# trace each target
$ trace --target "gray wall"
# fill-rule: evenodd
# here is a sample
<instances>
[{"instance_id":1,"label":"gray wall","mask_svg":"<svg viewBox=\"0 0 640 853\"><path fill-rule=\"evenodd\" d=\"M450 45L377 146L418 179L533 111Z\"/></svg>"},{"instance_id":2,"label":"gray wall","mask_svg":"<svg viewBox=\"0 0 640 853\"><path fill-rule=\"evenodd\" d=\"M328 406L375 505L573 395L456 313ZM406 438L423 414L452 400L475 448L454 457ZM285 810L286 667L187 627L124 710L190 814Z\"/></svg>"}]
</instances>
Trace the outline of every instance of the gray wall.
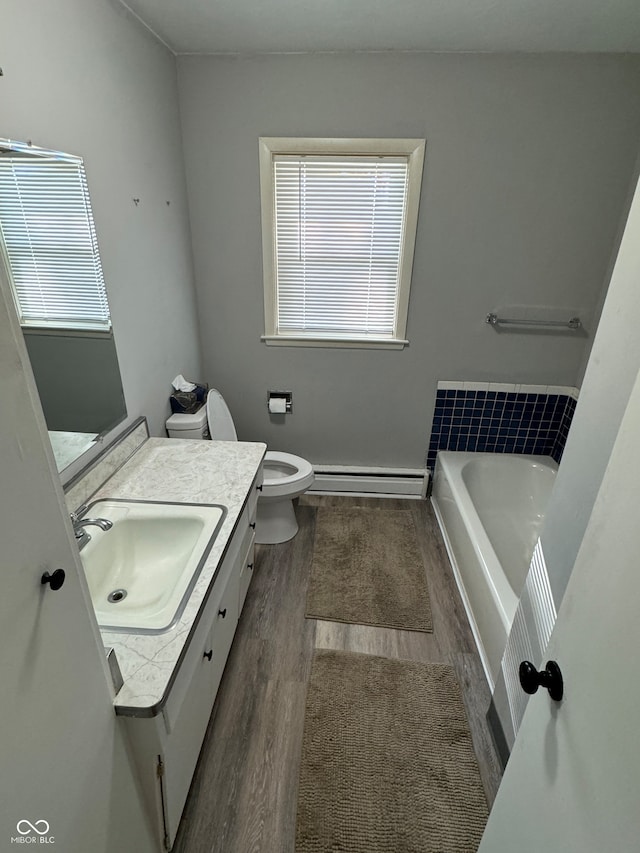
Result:
<instances>
[{"instance_id":1,"label":"gray wall","mask_svg":"<svg viewBox=\"0 0 640 853\"><path fill-rule=\"evenodd\" d=\"M114 427L126 417L126 411L115 345L111 334L90 335L41 333L31 330L22 330L48 429L73 432L102 433Z\"/></svg>"},{"instance_id":2,"label":"gray wall","mask_svg":"<svg viewBox=\"0 0 640 853\"><path fill-rule=\"evenodd\" d=\"M624 205L640 138L640 57L375 54L253 57L178 57L178 73L205 379L222 391L232 409L241 438L264 438L272 447L304 455L315 463L414 466L424 464L437 379L464 379L574 385L591 338L496 333L483 322L487 311L506 305L539 305L580 309L590 333ZM258 158L258 136L388 136L427 137L427 150L408 325L409 347L402 352L266 347L258 338L264 332ZM271 422L264 403L269 387L294 391L294 413L282 423Z\"/></svg>"},{"instance_id":3,"label":"gray wall","mask_svg":"<svg viewBox=\"0 0 640 853\"><path fill-rule=\"evenodd\" d=\"M146 414L154 434L164 434L171 380L178 372L198 376L200 372L193 280L174 57L125 13L115 0L32 0L2 0L2 25L0 29L0 53L4 76L0 78L0 135L83 156L89 184L129 418Z\"/></svg>"}]
</instances>

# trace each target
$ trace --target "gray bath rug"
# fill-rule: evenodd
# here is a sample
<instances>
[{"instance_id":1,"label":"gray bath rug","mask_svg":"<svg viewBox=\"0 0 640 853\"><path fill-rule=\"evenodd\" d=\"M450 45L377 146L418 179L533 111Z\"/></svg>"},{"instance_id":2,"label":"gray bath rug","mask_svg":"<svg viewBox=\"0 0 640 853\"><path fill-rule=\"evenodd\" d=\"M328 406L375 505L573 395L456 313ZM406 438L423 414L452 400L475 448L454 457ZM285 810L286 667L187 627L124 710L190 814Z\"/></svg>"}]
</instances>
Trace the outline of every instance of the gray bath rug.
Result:
<instances>
[{"instance_id":1,"label":"gray bath rug","mask_svg":"<svg viewBox=\"0 0 640 853\"><path fill-rule=\"evenodd\" d=\"M351 653L321 650L314 657L306 707L296 833L296 853L476 853L489 814L459 688L451 666L419 663Z\"/></svg>"},{"instance_id":2,"label":"gray bath rug","mask_svg":"<svg viewBox=\"0 0 640 853\"><path fill-rule=\"evenodd\" d=\"M325 620L427 632L433 631L425 569L418 545L413 517L410 511L378 509L321 507L317 513L311 577L305 616Z\"/></svg>"}]
</instances>

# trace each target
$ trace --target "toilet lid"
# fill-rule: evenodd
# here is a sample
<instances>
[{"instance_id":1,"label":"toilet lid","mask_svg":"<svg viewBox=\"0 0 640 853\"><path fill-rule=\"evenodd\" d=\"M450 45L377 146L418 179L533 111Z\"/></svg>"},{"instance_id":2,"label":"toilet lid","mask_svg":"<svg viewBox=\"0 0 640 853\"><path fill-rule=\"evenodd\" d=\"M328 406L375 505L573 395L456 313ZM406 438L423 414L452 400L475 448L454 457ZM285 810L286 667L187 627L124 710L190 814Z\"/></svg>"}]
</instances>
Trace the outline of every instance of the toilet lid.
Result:
<instances>
[{"instance_id":1,"label":"toilet lid","mask_svg":"<svg viewBox=\"0 0 640 853\"><path fill-rule=\"evenodd\" d=\"M237 435L231 414L222 395L215 389L211 389L208 394L206 405L210 436L215 440L220 440L237 441Z\"/></svg>"}]
</instances>

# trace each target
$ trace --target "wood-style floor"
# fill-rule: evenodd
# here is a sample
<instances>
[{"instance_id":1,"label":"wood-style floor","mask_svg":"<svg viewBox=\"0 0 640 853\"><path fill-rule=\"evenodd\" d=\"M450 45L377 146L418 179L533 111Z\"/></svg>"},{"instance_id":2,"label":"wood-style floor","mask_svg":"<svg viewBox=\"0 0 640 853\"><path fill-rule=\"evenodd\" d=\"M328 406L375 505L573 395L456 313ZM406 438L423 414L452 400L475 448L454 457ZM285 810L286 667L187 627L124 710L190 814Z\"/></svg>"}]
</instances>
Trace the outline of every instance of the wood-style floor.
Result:
<instances>
[{"instance_id":1,"label":"wood-style floor","mask_svg":"<svg viewBox=\"0 0 640 853\"><path fill-rule=\"evenodd\" d=\"M253 579L219 691L174 848L175 853L294 853L298 777L307 685L314 648L329 648L430 662L446 662L455 667L463 694L487 799L492 804L502 773L485 719L490 693L431 505L424 501L315 496L303 496L296 510L301 530L291 542L275 546L257 546ZM317 507L337 504L408 509L413 513L425 563L435 631L431 634L313 620L304 617Z\"/></svg>"}]
</instances>

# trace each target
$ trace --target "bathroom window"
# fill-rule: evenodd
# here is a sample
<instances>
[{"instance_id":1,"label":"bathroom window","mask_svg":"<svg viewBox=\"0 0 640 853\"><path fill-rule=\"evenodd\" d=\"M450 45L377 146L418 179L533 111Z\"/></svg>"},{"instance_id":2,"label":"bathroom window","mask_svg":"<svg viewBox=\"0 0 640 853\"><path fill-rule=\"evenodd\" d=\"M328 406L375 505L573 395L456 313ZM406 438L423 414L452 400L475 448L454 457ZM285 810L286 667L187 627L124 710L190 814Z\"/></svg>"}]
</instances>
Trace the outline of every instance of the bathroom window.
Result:
<instances>
[{"instance_id":1,"label":"bathroom window","mask_svg":"<svg viewBox=\"0 0 640 853\"><path fill-rule=\"evenodd\" d=\"M109 310L84 166L81 158L0 139L0 247L11 285L21 325L27 327L109 331L111 326Z\"/></svg>"},{"instance_id":2,"label":"bathroom window","mask_svg":"<svg viewBox=\"0 0 640 853\"><path fill-rule=\"evenodd\" d=\"M305 346L403 347L406 343L405 334L425 143L415 139L367 139L363 140L260 138L260 155L265 303L265 339L266 344Z\"/></svg>"}]
</instances>

